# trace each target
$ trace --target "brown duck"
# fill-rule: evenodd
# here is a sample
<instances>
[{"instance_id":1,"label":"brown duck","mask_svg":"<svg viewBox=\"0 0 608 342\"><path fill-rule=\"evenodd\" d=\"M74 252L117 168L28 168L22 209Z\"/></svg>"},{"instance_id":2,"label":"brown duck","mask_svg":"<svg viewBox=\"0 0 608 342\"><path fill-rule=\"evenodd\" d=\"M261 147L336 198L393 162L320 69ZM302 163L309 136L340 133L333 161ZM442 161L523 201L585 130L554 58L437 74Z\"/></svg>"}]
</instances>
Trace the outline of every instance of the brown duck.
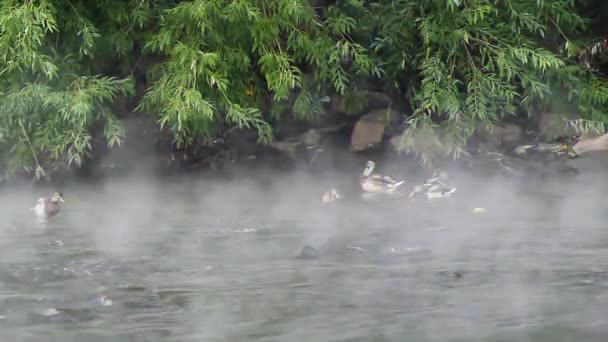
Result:
<instances>
[{"instance_id":1,"label":"brown duck","mask_svg":"<svg viewBox=\"0 0 608 342\"><path fill-rule=\"evenodd\" d=\"M35 207L33 208L36 215L40 218L49 218L57 215L60 210L61 203L65 202L62 193L55 193L51 196L46 198L39 198L36 203Z\"/></svg>"},{"instance_id":2,"label":"brown duck","mask_svg":"<svg viewBox=\"0 0 608 342\"><path fill-rule=\"evenodd\" d=\"M366 166L363 173L360 177L360 183L361 187L364 192L382 194L392 194L397 193L398 189L404 182L403 180L399 181L394 180L390 177L376 174L372 174L376 164L372 161L367 161Z\"/></svg>"}]
</instances>

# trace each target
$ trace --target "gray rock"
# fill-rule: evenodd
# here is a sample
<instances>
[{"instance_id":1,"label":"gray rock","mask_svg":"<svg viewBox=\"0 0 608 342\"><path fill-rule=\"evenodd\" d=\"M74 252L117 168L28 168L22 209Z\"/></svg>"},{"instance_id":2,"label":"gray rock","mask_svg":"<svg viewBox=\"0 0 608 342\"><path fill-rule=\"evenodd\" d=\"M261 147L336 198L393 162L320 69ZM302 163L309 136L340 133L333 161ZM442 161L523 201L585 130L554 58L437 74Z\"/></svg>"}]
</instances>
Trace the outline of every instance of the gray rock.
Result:
<instances>
[{"instance_id":1,"label":"gray rock","mask_svg":"<svg viewBox=\"0 0 608 342\"><path fill-rule=\"evenodd\" d=\"M398 112L390 108L372 110L361 117L356 124L351 135L351 149L354 151L362 151L380 144L383 140L385 129L389 122L398 116Z\"/></svg>"},{"instance_id":2,"label":"gray rock","mask_svg":"<svg viewBox=\"0 0 608 342\"><path fill-rule=\"evenodd\" d=\"M306 245L302 247L302 249L297 253L296 257L297 259L301 259L310 260L317 259L320 257L320 253L314 248L308 245Z\"/></svg>"}]
</instances>

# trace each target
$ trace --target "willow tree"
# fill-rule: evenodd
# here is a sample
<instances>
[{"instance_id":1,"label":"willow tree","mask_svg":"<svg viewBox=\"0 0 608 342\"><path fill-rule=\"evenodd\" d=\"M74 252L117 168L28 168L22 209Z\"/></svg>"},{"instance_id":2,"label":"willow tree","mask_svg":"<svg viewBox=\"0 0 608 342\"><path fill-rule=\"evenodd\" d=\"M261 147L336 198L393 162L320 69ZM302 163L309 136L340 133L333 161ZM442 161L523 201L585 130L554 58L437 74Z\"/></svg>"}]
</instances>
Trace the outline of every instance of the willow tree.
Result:
<instances>
[{"instance_id":1,"label":"willow tree","mask_svg":"<svg viewBox=\"0 0 608 342\"><path fill-rule=\"evenodd\" d=\"M333 5L319 12L305 0L219 0L211 1L196 0L182 2L162 13L160 30L146 43L146 51L168 56L158 71L158 79L151 86L139 107L150 111L159 110L161 124L169 126L179 146L190 144L198 137L212 137L215 124L223 122L241 127L257 129L260 143L272 140L272 130L268 120L281 112L262 113L262 109L275 107L287 101L294 91L298 94L292 109L296 117L309 118L322 111L318 98L327 93L343 93L351 85L353 77L372 74L379 77L380 70L371 63L362 45L350 39L349 34L356 29L356 21ZM268 100L276 105L268 106Z\"/></svg>"},{"instance_id":2,"label":"willow tree","mask_svg":"<svg viewBox=\"0 0 608 342\"><path fill-rule=\"evenodd\" d=\"M438 145L446 152L458 156L467 140L480 125L490 125L522 112L531 115L544 110L575 111L597 123L588 127L602 129L601 121L607 122L608 88L606 80L587 68L576 57L594 38L587 31L589 20L580 14L581 4L570 0L440 0L434 1L392 0L366 2L360 6L359 13L364 27L371 33L366 37L390 80L388 85L406 88L411 97L413 114L407 122L412 129L407 129L400 142L400 149L408 151L419 151L420 145ZM569 99L562 107L551 106L561 98Z\"/></svg>"},{"instance_id":3,"label":"willow tree","mask_svg":"<svg viewBox=\"0 0 608 342\"><path fill-rule=\"evenodd\" d=\"M157 118L160 127L171 131L179 148L206 142L230 125L257 130L260 143L273 140L272 124L286 111L300 118L312 118L323 113L320 97L342 94L345 99L354 99L369 78L384 83L390 90L405 91L410 98L412 112L401 145L404 150L419 150L417 136L433 136L447 152L457 156L465 142L479 124L490 124L520 112L532 113L555 106L555 98L571 98L559 110L578 111L595 120L604 120L608 95L605 81L576 56L597 43L589 32L584 3L567 0L334 0L104 0L91 3L83 0L5 0L0 3L0 152L9 173L27 167L42 173L42 165L50 165L58 161L79 166L92 150L92 135L100 125L108 146L120 146L126 134L111 107L120 98L130 97L136 108ZM134 97L134 73L145 73L144 93Z\"/></svg>"},{"instance_id":4,"label":"willow tree","mask_svg":"<svg viewBox=\"0 0 608 342\"><path fill-rule=\"evenodd\" d=\"M69 164L80 165L91 150L91 126L96 123L103 123L105 136L110 146L120 144L125 135L115 116L108 107L118 96L132 94L133 87L129 77L117 77L95 72L93 63L102 41L112 38L107 31L102 34L89 15L96 10L85 6L77 7L68 1L7 1L0 2L0 146L7 173L12 174L23 167L35 169L37 178L44 173L43 164L51 165L54 161L63 160Z\"/></svg>"},{"instance_id":5,"label":"willow tree","mask_svg":"<svg viewBox=\"0 0 608 342\"><path fill-rule=\"evenodd\" d=\"M363 46L348 37L357 27L355 20L337 7L313 8L307 0L194 0L190 1L108 0L91 3L80 1L58 0L24 1L6 0L0 6L0 88L2 92L0 100L0 144L10 172L32 164L40 171L41 158L48 162L66 159L67 163L79 165L91 150L91 127L102 122L109 146L119 145L124 137L124 131L109 108L118 95L133 95L133 71L142 60L162 60L145 71L151 82L137 108L158 117L159 125L173 133L178 147L192 145L213 137L220 125L231 125L258 130L260 143L272 140L271 122L282 112L276 109L298 94L292 108L296 116L310 118L322 112L318 97L330 93L343 93L359 75L379 75L380 70L371 63Z\"/></svg>"}]
</instances>

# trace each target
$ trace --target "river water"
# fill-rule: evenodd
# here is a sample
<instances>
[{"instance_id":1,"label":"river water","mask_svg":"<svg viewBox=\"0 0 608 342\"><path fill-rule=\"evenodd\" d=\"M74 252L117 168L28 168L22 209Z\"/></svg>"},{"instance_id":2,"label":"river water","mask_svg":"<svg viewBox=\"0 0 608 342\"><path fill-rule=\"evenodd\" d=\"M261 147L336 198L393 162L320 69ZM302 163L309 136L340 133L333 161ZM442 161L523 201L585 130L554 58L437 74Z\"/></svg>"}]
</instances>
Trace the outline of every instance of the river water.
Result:
<instances>
[{"instance_id":1,"label":"river water","mask_svg":"<svg viewBox=\"0 0 608 342\"><path fill-rule=\"evenodd\" d=\"M227 183L203 179L172 181L134 179L95 184L62 187L67 202L58 216L45 223L37 222L28 210L41 190L4 191L0 197L0 341L505 341L608 341L608 241L606 201L602 184L579 178L568 182L537 180L526 184L493 179L462 179L454 199L433 202L398 200L368 202L352 196L328 206L320 204L320 196L329 183L307 176L294 175L278 180L268 177L261 181L253 177ZM318 258L297 258L298 251L307 245L318 251ZM484 213L472 213L474 207L486 208Z\"/></svg>"}]
</instances>

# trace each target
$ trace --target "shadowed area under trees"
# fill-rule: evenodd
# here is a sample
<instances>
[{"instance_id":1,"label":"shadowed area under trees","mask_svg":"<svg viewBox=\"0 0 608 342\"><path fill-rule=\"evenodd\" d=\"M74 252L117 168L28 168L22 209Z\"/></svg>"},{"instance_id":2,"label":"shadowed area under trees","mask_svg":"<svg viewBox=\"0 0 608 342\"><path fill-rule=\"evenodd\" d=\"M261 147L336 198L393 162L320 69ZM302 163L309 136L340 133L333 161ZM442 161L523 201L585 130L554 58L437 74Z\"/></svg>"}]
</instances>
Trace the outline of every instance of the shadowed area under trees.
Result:
<instances>
[{"instance_id":1,"label":"shadowed area under trees","mask_svg":"<svg viewBox=\"0 0 608 342\"><path fill-rule=\"evenodd\" d=\"M606 78L606 20L608 8L604 1L538 0L373 0L226 0L152 1L107 0L94 2L55 0L27 1L3 0L0 4L0 145L3 180L25 170L40 179L51 170L68 166L78 168L94 158L98 148L120 148L128 135L123 121L143 115L155 120L154 130L162 131L173 151L212 147L232 129L253 131L252 144L275 144L277 126L291 120L315 122L336 116L335 102L346 117L359 117L369 90L386 94L398 115L391 123L398 151L415 153L423 162L438 155L458 158L477 129L519 117L532 122L542 113L574 119L569 123L580 130L603 134L607 123L608 85Z\"/></svg>"}]
</instances>

